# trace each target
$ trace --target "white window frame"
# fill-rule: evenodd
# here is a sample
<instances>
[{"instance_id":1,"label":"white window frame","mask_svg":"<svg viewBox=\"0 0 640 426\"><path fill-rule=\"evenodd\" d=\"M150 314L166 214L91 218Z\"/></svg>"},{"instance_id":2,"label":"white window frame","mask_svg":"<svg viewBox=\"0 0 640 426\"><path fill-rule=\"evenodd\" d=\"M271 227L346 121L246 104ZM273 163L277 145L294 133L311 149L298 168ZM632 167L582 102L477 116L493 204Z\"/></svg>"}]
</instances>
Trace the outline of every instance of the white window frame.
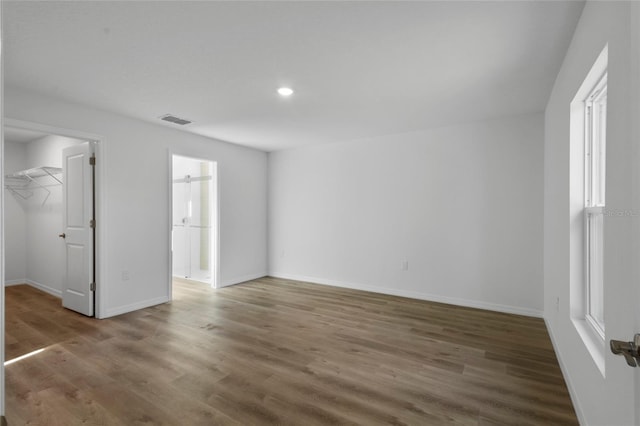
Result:
<instances>
[{"instance_id":1,"label":"white window frame","mask_svg":"<svg viewBox=\"0 0 640 426\"><path fill-rule=\"evenodd\" d=\"M604 331L604 321L598 321L598 315L604 320L604 309L594 312L590 303L599 297L601 307L605 307L602 293L593 292L596 276L603 285L599 288L604 289L603 272L604 236L603 232L607 215L604 202L604 191L598 192L594 186L597 181L604 190L603 180L594 178L606 176L603 160L594 168L594 138L601 134L606 136L606 119L603 126L594 128L592 119L593 105L600 95L607 95L601 89L605 88L608 63L608 45L605 45L589 70L585 70L585 76L569 106L569 245L569 295L568 314L575 329L602 376L606 377L605 359L608 352ZM563 315L563 310L556 308L557 315ZM563 295L558 293L555 300L560 301ZM597 246L600 250L588 250Z\"/></svg>"},{"instance_id":2,"label":"white window frame","mask_svg":"<svg viewBox=\"0 0 640 426\"><path fill-rule=\"evenodd\" d=\"M607 75L606 70L590 91L585 100L585 126L584 133L585 173L584 218L585 228L584 233L585 295L584 308L585 320L601 339L605 339L604 288L604 277L603 273L604 255L604 231L606 156L606 117Z\"/></svg>"}]
</instances>

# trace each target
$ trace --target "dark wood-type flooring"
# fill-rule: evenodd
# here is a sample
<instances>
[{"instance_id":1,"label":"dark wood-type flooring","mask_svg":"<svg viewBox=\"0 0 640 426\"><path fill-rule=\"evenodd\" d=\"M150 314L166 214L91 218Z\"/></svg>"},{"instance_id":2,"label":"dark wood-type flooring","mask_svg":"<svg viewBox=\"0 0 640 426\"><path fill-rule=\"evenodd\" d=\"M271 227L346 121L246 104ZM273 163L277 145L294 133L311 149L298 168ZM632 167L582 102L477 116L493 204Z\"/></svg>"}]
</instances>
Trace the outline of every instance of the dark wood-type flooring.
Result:
<instances>
[{"instance_id":1,"label":"dark wood-type flooring","mask_svg":"<svg viewBox=\"0 0 640 426\"><path fill-rule=\"evenodd\" d=\"M434 425L455 424L478 425L526 425L577 424L577 420L543 321L539 319L271 278L266 278L214 291L206 286L174 282L174 302L104 320L90 319L62 308L58 299L25 285L6 288L6 360L40 349L45 351L6 366L6 413L9 425L248 425L383 424Z\"/></svg>"}]
</instances>

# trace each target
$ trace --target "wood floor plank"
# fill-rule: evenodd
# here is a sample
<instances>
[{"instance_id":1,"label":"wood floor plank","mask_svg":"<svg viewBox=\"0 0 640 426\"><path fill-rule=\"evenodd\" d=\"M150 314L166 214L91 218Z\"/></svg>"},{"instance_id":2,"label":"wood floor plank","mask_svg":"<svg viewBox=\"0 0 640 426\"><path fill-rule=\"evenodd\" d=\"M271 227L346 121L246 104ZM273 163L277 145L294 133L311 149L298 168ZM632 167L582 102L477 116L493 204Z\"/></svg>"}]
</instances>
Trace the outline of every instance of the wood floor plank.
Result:
<instances>
[{"instance_id":1,"label":"wood floor plank","mask_svg":"<svg viewBox=\"0 0 640 426\"><path fill-rule=\"evenodd\" d=\"M217 290L194 283L175 280L173 302L104 320L91 319L61 308L59 299L25 285L6 288L6 355L8 360L41 348L45 351L6 366L6 415L10 425L253 425L276 424L309 425L337 424L470 425L574 425L578 423L543 320L539 319L274 278L265 278Z\"/></svg>"}]
</instances>

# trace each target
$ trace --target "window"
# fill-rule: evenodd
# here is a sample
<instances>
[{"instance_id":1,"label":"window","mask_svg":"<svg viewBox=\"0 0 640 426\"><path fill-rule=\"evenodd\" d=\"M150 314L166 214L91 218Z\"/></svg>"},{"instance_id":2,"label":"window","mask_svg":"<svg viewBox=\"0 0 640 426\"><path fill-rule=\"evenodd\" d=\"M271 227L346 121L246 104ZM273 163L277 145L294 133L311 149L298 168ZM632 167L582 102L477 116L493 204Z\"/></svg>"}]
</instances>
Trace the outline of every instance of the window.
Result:
<instances>
[{"instance_id":1,"label":"window","mask_svg":"<svg viewBox=\"0 0 640 426\"><path fill-rule=\"evenodd\" d=\"M586 349L593 359L603 377L605 377L605 358L607 351L605 336L606 313L604 301L606 284L604 270L604 246L606 207L605 193L606 185L606 155L608 76L608 46L605 45L581 84L570 104L569 139L569 316ZM557 300L563 295L558 293Z\"/></svg>"},{"instance_id":2,"label":"window","mask_svg":"<svg viewBox=\"0 0 640 426\"><path fill-rule=\"evenodd\" d=\"M585 190L584 203L585 227L585 296L585 319L604 340L605 325L603 292L604 288L603 275L603 247L605 195L606 156L607 75L606 71L593 87L584 102L584 117L585 127L584 131L585 175L584 186Z\"/></svg>"}]
</instances>

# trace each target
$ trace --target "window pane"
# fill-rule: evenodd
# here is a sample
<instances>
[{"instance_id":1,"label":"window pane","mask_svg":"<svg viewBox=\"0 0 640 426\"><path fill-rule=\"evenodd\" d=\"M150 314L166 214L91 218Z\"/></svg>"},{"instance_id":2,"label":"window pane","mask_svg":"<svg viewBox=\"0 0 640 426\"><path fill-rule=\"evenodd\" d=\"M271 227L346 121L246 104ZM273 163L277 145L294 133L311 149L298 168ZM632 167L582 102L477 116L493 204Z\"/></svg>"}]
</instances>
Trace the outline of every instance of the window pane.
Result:
<instances>
[{"instance_id":1,"label":"window pane","mask_svg":"<svg viewBox=\"0 0 640 426\"><path fill-rule=\"evenodd\" d=\"M585 174L585 207L587 208L586 241L587 284L586 289L586 317L600 335L604 337L603 264L603 254L604 220L603 209L605 205L606 151L607 82L606 73L592 90L585 103L585 151L586 155L585 162L586 167ZM594 211L593 207L601 207Z\"/></svg>"},{"instance_id":2,"label":"window pane","mask_svg":"<svg viewBox=\"0 0 640 426\"><path fill-rule=\"evenodd\" d=\"M589 266L588 279L589 284L588 289L588 314L604 332L603 285L603 230L604 214L587 214L588 226L588 233L589 245L588 264Z\"/></svg>"},{"instance_id":3,"label":"window pane","mask_svg":"<svg viewBox=\"0 0 640 426\"><path fill-rule=\"evenodd\" d=\"M593 146L592 150L593 154L593 185L594 189L593 200L593 205L605 206L605 201L606 145L606 107L607 93L605 86L593 101L593 125L594 129L593 136Z\"/></svg>"}]
</instances>

